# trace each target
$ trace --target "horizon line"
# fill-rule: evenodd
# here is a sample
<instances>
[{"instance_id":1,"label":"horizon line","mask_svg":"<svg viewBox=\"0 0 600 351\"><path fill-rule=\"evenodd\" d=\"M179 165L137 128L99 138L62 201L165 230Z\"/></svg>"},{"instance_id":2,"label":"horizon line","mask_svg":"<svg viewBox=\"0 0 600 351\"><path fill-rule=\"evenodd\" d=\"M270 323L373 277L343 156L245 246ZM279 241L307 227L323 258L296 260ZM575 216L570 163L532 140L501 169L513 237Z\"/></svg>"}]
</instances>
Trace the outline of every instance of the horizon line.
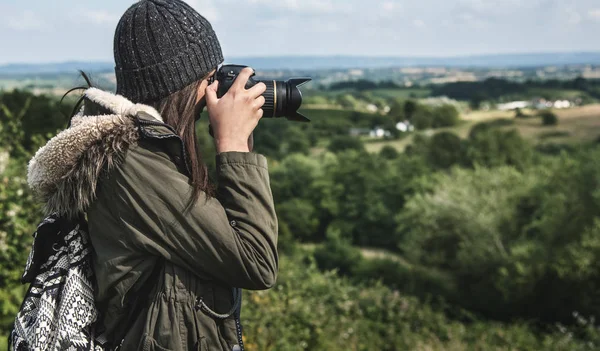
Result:
<instances>
[{"instance_id":1,"label":"horizon line","mask_svg":"<svg viewBox=\"0 0 600 351\"><path fill-rule=\"evenodd\" d=\"M379 59L447 59L466 58L489 57L516 56L549 55L561 54L562 55L583 55L587 54L600 55L600 51L591 51L587 50L579 51L557 51L514 52L510 53L492 53L470 54L446 55L439 56L435 55L367 55L345 54L304 54L298 55L294 54L278 55L231 55L230 58L259 59L299 58L356 58ZM48 61L16 61L0 62L0 66L23 65L49 65L73 63L98 63L105 64L112 63L113 59L95 59L91 60L81 59L64 59L66 60Z\"/></svg>"}]
</instances>

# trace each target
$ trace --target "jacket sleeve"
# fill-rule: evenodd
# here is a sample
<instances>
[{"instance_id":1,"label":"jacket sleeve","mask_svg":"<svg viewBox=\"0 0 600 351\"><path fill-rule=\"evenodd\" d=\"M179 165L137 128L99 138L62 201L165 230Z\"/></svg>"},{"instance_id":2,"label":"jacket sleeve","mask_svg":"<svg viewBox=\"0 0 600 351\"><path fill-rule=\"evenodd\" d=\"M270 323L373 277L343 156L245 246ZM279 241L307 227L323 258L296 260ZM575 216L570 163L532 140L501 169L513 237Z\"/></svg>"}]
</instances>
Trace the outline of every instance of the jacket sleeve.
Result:
<instances>
[{"instance_id":1,"label":"jacket sleeve","mask_svg":"<svg viewBox=\"0 0 600 351\"><path fill-rule=\"evenodd\" d=\"M277 239L277 220L269 180L266 158L260 154L236 152L223 153L217 156L216 162L218 178L216 197L209 197L203 193L196 205L190 211L183 213L189 201L192 189L188 176L178 170L168 153L164 152L157 146L150 144L141 144L131 148L124 160L112 173L116 201L120 219L125 229L128 244L134 249L161 256L205 278L217 279L231 286L256 290L271 288L275 284L278 268Z\"/></svg>"}]
</instances>

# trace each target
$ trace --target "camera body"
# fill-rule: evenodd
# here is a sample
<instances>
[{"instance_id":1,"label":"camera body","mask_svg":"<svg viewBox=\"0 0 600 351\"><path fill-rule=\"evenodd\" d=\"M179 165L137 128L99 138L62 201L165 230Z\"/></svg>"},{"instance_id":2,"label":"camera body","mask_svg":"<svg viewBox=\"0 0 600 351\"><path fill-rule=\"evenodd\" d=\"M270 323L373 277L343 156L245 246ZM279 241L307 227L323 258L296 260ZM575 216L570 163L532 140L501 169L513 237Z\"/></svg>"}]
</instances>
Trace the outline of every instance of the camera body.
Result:
<instances>
[{"instance_id":1,"label":"camera body","mask_svg":"<svg viewBox=\"0 0 600 351\"><path fill-rule=\"evenodd\" d=\"M311 80L311 78L291 78L286 81L266 80L258 80L254 79L255 74L253 73L246 83L245 88L248 89L260 82L264 83L267 88L263 94L265 102L262 108L264 112L263 117L272 118L284 117L292 121L309 122L310 120L298 112L302 102L302 94L298 87ZM217 94L220 99L231 87L237 77L246 66L230 64L232 65L224 65L218 70L213 79L219 80L219 85Z\"/></svg>"}]
</instances>

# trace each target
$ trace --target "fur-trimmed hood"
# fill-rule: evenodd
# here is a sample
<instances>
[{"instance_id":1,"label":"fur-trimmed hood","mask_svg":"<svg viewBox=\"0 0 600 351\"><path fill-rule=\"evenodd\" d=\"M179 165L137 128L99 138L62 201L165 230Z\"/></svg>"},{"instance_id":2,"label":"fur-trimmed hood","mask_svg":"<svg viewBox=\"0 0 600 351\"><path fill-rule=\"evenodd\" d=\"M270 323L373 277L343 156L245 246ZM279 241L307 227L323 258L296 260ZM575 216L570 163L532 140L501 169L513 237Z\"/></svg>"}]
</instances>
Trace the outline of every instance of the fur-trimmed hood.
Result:
<instances>
[{"instance_id":1,"label":"fur-trimmed hood","mask_svg":"<svg viewBox=\"0 0 600 351\"><path fill-rule=\"evenodd\" d=\"M81 112L72 118L70 127L57 135L38 151L28 164L28 183L34 194L44 202L46 214L56 213L72 217L86 211L91 202L95 199L96 186L103 171L112 168L122 157L127 148L138 141L139 133L135 120L137 115L143 113L162 123L161 115L152 107L140 104L135 104L121 96L94 88L90 88L84 93L85 101ZM99 109L108 113L96 115L86 115L88 111L94 110L92 105L97 105Z\"/></svg>"}]
</instances>

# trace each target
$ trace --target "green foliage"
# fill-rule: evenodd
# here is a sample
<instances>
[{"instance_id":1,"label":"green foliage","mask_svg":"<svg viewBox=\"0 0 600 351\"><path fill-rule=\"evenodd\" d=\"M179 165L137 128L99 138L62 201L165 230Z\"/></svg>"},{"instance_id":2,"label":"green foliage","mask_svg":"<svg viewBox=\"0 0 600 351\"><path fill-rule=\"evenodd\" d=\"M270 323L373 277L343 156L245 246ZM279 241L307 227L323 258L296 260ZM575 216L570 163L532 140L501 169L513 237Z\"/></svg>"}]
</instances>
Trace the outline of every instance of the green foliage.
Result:
<instances>
[{"instance_id":1,"label":"green foliage","mask_svg":"<svg viewBox=\"0 0 600 351\"><path fill-rule=\"evenodd\" d=\"M0 94L0 132L4 136L0 142L0 148L8 149L15 156L24 156L23 152L33 152L40 143L40 137L47 138L51 135L56 133L59 129L66 127L69 117L71 107L67 104L60 105L58 101L52 98L45 96L35 96L28 92L16 90L12 92Z\"/></svg>"},{"instance_id":2,"label":"green foliage","mask_svg":"<svg viewBox=\"0 0 600 351\"><path fill-rule=\"evenodd\" d=\"M353 246L349 240L340 237L340 233L330 232L324 245L315 251L314 255L316 262L322 270L335 270L344 275L352 275L356 272L358 267L362 264L363 260L360 250Z\"/></svg>"},{"instance_id":3,"label":"green foliage","mask_svg":"<svg viewBox=\"0 0 600 351\"><path fill-rule=\"evenodd\" d=\"M319 222L315 207L313 205L309 200L298 198L293 198L277 206L277 216L279 220L284 222L292 230L295 238L304 241L309 241L315 239L314 235L317 231Z\"/></svg>"},{"instance_id":4,"label":"green foliage","mask_svg":"<svg viewBox=\"0 0 600 351\"><path fill-rule=\"evenodd\" d=\"M394 147L387 145L380 150L379 155L380 156L385 159L389 160L393 160L398 158L400 154Z\"/></svg>"},{"instance_id":5,"label":"green foliage","mask_svg":"<svg viewBox=\"0 0 600 351\"><path fill-rule=\"evenodd\" d=\"M347 136L341 136L337 137L334 137L329 144L328 150L335 153L344 151L353 150L361 152L365 152L365 148L363 142L359 139L355 137Z\"/></svg>"},{"instance_id":6,"label":"green foliage","mask_svg":"<svg viewBox=\"0 0 600 351\"><path fill-rule=\"evenodd\" d=\"M558 117L550 110L546 110L540 113L540 117L542 118L542 124L545 126L553 126L558 124Z\"/></svg>"},{"instance_id":7,"label":"green foliage","mask_svg":"<svg viewBox=\"0 0 600 351\"><path fill-rule=\"evenodd\" d=\"M282 120L263 121L255 133L255 150L270 157L271 184L279 220L279 242L282 261L278 286L267 292L247 292L244 314L247 350L386 350L407 349L454 350L594 350L600 345L600 336L594 316L600 315L600 195L600 151L591 146L577 151L568 146L546 144L533 149L517 132L505 128L514 121L500 120L474 126L466 140L445 131L427 137L417 132L404 154L388 146L378 154L367 154L360 139L347 137L350 128L387 127L410 116L419 130L457 124L458 111L452 106L432 107L396 99L388 116L350 111L309 110L312 124L295 124ZM18 92L0 94L0 332L6 334L26 288L18 283L41 212L25 184L26 162L46 139L66 124L61 107L54 99ZM205 119L197 125L199 144L209 168L214 170L214 148ZM394 251L392 257L366 258L357 245L384 248ZM303 257L295 241L319 242L313 257ZM368 100L382 107L385 102L365 92L350 95L356 101ZM311 147L327 145L322 141L330 141L328 151L309 157ZM579 80L580 88L589 90L593 83ZM540 329L514 321L528 319ZM489 321L498 319L512 322L506 325Z\"/></svg>"},{"instance_id":8,"label":"green foliage","mask_svg":"<svg viewBox=\"0 0 600 351\"><path fill-rule=\"evenodd\" d=\"M448 127L456 125L459 123L459 112L453 105L444 105L431 107L424 105L417 105L413 114L411 121L415 128L420 130L432 128L437 128Z\"/></svg>"},{"instance_id":9,"label":"green foliage","mask_svg":"<svg viewBox=\"0 0 600 351\"><path fill-rule=\"evenodd\" d=\"M527 118L530 116L526 114L520 108L516 108L515 111L515 118Z\"/></svg>"},{"instance_id":10,"label":"green foliage","mask_svg":"<svg viewBox=\"0 0 600 351\"><path fill-rule=\"evenodd\" d=\"M418 109L418 103L413 100L407 100L404 104L403 109L404 115L408 121L412 121L413 116L414 116Z\"/></svg>"},{"instance_id":11,"label":"green foliage","mask_svg":"<svg viewBox=\"0 0 600 351\"><path fill-rule=\"evenodd\" d=\"M455 106L446 104L439 106L433 108L433 113L434 119L432 123L432 127L435 128L450 127L458 124L460 116L458 111Z\"/></svg>"},{"instance_id":12,"label":"green foliage","mask_svg":"<svg viewBox=\"0 0 600 351\"><path fill-rule=\"evenodd\" d=\"M466 161L470 164L490 167L494 167L504 165L511 165L521 169L525 167L531 162L532 154L532 147L520 136L516 130L505 130L498 129L487 123L481 123L474 126L471 131L469 137L466 150Z\"/></svg>"},{"instance_id":13,"label":"green foliage","mask_svg":"<svg viewBox=\"0 0 600 351\"><path fill-rule=\"evenodd\" d=\"M522 83L496 78L490 78L483 81L473 82L459 82L446 84L433 87L431 94L433 96L446 96L453 99L468 101L473 109L477 109L483 101L509 101L519 99L528 99L543 98L547 100L570 99L570 100L581 99L585 101L593 101L593 98L600 98L599 90L600 86L600 80L588 80L581 78L577 78L572 80L527 81Z\"/></svg>"},{"instance_id":14,"label":"green foliage","mask_svg":"<svg viewBox=\"0 0 600 351\"><path fill-rule=\"evenodd\" d=\"M459 289L458 299L453 302L491 318L509 319L518 316L553 322L557 321L570 322L572 311L584 311L589 315L599 315L597 294L599 290L600 226L600 203L594 193L600 184L599 151L585 153L576 159L566 156L547 165L529 168L522 172L508 166L493 169L477 168L473 171L455 169L449 174L440 174L426 192L420 193L411 198L397 218L400 249L411 262L437 268L453 275Z\"/></svg>"},{"instance_id":15,"label":"green foliage","mask_svg":"<svg viewBox=\"0 0 600 351\"><path fill-rule=\"evenodd\" d=\"M456 350L536 350L575 351L592 350L598 345L591 336L587 343L572 337L573 332L586 332L597 338L598 330L588 324L573 330L563 326L548 334L538 336L533 328L522 323L506 324L473 320L464 324L454 321L426 304L379 284L357 284L336 276L333 272L320 273L313 262L302 263L301 257L283 257L281 263L277 286L270 291L245 292L245 306L242 310L245 346L249 351L338 350Z\"/></svg>"},{"instance_id":16,"label":"green foliage","mask_svg":"<svg viewBox=\"0 0 600 351\"><path fill-rule=\"evenodd\" d=\"M464 160L464 149L465 147L463 142L459 137L452 133L448 132L442 132L434 135L429 142L429 145L427 155L428 162L435 168L442 169L446 169L459 164Z\"/></svg>"}]
</instances>

